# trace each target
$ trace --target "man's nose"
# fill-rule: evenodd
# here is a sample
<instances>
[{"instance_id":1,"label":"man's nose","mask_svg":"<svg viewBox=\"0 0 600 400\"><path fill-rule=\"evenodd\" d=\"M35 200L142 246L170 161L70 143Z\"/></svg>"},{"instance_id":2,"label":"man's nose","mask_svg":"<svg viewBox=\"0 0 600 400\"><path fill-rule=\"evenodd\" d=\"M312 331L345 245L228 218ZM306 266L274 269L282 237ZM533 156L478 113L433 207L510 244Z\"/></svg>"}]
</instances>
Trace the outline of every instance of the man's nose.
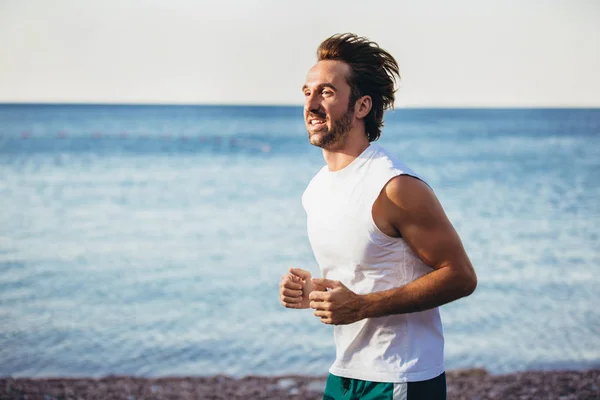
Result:
<instances>
[{"instance_id":1,"label":"man's nose","mask_svg":"<svg viewBox=\"0 0 600 400\"><path fill-rule=\"evenodd\" d=\"M319 95L317 94L312 94L307 97L306 96L305 105L305 110L310 112L317 113L318 113L321 107L321 99Z\"/></svg>"}]
</instances>

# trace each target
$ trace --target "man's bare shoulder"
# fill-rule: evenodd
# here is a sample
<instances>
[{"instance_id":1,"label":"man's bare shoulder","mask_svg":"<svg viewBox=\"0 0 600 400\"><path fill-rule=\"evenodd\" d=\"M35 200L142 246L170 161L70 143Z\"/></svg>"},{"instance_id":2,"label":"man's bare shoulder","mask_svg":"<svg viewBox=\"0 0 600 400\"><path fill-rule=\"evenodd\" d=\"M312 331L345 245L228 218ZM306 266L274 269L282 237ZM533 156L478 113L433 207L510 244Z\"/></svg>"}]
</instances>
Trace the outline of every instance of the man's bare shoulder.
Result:
<instances>
[{"instance_id":1,"label":"man's bare shoulder","mask_svg":"<svg viewBox=\"0 0 600 400\"><path fill-rule=\"evenodd\" d=\"M422 180L412 175L402 174L391 179L386 185L382 193L386 199L401 209L406 210L414 210L424 206L431 202L437 203L437 199L432 189Z\"/></svg>"}]
</instances>

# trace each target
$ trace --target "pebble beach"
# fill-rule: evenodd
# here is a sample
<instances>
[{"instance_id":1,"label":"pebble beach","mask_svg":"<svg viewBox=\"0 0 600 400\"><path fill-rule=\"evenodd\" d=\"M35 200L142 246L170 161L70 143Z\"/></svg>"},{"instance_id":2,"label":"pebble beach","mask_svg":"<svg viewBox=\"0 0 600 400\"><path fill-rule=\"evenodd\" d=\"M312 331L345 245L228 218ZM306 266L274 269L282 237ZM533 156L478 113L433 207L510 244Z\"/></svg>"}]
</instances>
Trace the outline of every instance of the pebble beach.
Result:
<instances>
[{"instance_id":1,"label":"pebble beach","mask_svg":"<svg viewBox=\"0 0 600 400\"><path fill-rule=\"evenodd\" d=\"M110 376L98 379L86 378L53 378L39 379L0 377L0 400L75 400L127 400L248 399L263 399L267 400L284 399L297 400L321 399L326 378L321 376L281 376L277 377L253 376L238 378L219 375L210 377L175 377L153 378ZM584 400L600 399L600 368L582 371L532 371L498 375L491 375L482 369L447 371L448 400L485 400L490 399L525 400L529 399Z\"/></svg>"}]
</instances>

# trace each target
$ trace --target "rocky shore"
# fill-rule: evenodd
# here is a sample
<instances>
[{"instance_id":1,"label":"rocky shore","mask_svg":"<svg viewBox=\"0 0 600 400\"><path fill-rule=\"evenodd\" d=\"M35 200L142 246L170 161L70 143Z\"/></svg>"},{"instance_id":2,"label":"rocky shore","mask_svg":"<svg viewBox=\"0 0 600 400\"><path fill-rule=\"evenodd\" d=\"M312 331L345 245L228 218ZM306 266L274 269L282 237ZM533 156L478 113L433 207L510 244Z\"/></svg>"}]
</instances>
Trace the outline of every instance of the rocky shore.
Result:
<instances>
[{"instance_id":1,"label":"rocky shore","mask_svg":"<svg viewBox=\"0 0 600 400\"><path fill-rule=\"evenodd\" d=\"M116 376L110 376L101 379L81 378L53 378L41 379L0 377L0 400L67 400L71 399L86 400L114 400L237 399L321 399L326 377L297 376L261 377L252 376L241 378L234 378L225 376L145 378ZM491 375L480 369L447 372L448 400L485 400L489 399L518 400L534 399L587 400L600 399L600 369L581 371L535 371L514 373L505 375Z\"/></svg>"}]
</instances>

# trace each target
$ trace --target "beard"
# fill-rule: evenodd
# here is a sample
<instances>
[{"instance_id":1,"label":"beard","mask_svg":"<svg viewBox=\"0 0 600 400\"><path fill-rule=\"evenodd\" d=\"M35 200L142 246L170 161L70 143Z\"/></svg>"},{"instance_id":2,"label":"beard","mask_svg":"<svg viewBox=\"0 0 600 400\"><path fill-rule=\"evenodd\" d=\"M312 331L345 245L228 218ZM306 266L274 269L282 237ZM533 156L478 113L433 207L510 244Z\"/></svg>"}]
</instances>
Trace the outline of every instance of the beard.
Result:
<instances>
[{"instance_id":1,"label":"beard","mask_svg":"<svg viewBox=\"0 0 600 400\"><path fill-rule=\"evenodd\" d=\"M332 150L342 146L348 133L351 129L353 116L354 112L354 108L349 106L344 114L340 117L332 122L332 128L330 129L326 126L318 130L308 131L309 140L312 145L325 149ZM310 112L307 118L314 117L325 119L327 115Z\"/></svg>"}]
</instances>

